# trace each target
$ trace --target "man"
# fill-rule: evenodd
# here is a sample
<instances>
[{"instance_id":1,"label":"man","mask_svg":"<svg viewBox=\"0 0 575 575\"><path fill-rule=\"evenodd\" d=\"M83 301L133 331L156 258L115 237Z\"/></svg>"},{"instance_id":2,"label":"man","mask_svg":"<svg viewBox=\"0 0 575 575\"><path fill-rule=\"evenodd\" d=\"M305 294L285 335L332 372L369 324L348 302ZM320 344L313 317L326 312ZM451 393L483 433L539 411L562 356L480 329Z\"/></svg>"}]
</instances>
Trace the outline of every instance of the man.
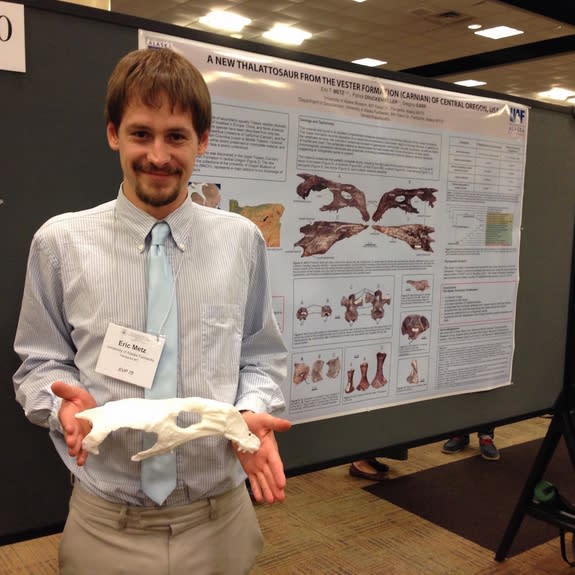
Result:
<instances>
[{"instance_id":1,"label":"man","mask_svg":"<svg viewBox=\"0 0 575 575\"><path fill-rule=\"evenodd\" d=\"M109 78L106 108L107 136L111 149L118 151L124 178L116 200L85 211L53 217L38 230L32 243L15 347L23 362L14 377L17 398L31 422L49 428L55 448L76 479L60 548L60 568L63 575L132 573L140 575L248 573L262 547L261 532L244 482L247 474L255 500L271 502L284 500L285 476L273 432L289 430L289 422L270 415L285 405L279 386L286 374L286 349L272 312L265 243L255 225L245 218L224 211L205 208L191 203L187 188L196 158L206 152L211 121L211 106L208 88L197 69L177 53L165 49L135 51L122 58ZM177 337L166 335L165 345L177 349L177 397L203 397L232 404L240 411L251 432L259 437L262 447L254 454L238 452L222 435L190 441L175 449L175 488L159 502L143 491L141 464L129 458L142 449L142 432L126 428L115 431L100 445L100 454L88 456L81 443L90 430L88 422L75 418L75 413L115 400L146 396L140 382L130 382L119 364L117 377L105 375L118 359L103 343L106 335L120 329L128 344L164 335L165 320L157 333L146 333L147 265L151 231L160 220L170 227L164 244L176 283L166 309L177 309ZM190 426L197 414L180 413L178 423Z\"/></svg>"}]
</instances>

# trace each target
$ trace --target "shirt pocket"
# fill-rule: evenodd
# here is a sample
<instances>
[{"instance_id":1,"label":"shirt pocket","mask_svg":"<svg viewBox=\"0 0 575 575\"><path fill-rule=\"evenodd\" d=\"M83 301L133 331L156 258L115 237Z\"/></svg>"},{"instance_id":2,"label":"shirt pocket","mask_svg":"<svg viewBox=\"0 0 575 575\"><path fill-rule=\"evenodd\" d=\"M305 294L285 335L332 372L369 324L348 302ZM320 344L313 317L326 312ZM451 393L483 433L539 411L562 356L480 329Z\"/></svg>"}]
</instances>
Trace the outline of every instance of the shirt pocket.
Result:
<instances>
[{"instance_id":1,"label":"shirt pocket","mask_svg":"<svg viewBox=\"0 0 575 575\"><path fill-rule=\"evenodd\" d=\"M227 380L231 384L236 385L239 377L239 369L242 334L241 329L240 306L235 304L203 304L202 309L202 370L208 384L217 381Z\"/></svg>"}]
</instances>

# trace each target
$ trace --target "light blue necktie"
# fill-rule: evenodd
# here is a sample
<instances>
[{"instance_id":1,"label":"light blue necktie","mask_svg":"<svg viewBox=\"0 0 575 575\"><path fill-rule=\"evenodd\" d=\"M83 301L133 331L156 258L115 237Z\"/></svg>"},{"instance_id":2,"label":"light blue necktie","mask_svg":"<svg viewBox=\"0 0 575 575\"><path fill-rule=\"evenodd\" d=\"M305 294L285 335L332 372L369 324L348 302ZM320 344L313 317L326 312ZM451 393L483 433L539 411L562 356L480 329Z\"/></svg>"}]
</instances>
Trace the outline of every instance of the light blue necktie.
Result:
<instances>
[{"instance_id":1,"label":"light blue necktie","mask_svg":"<svg viewBox=\"0 0 575 575\"><path fill-rule=\"evenodd\" d=\"M177 306L173 273L166 254L165 242L170 233L169 225L163 221L155 224L151 231L151 242L148 255L147 323L146 328L148 333L165 336L165 342L151 389L145 391L145 397L151 399L171 398L177 396L177 374L178 366L177 353L178 343ZM143 491L160 506L176 486L176 457L174 453L165 453L142 461L141 478ZM152 433L144 433L143 449L151 447L155 443L156 435Z\"/></svg>"}]
</instances>

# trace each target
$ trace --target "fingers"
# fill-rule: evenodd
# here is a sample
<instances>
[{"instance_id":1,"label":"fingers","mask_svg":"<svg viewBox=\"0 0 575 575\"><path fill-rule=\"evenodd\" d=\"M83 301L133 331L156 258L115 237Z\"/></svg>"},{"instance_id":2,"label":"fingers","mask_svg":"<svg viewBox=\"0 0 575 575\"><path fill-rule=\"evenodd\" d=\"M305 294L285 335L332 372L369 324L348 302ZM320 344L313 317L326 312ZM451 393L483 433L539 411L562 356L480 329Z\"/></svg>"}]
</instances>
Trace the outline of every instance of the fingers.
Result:
<instances>
[{"instance_id":1,"label":"fingers","mask_svg":"<svg viewBox=\"0 0 575 575\"><path fill-rule=\"evenodd\" d=\"M284 491L287 483L284 470L282 461L278 453L270 462L270 473L273 481L273 485L276 486L277 492L282 494L282 499L285 498Z\"/></svg>"},{"instance_id":2,"label":"fingers","mask_svg":"<svg viewBox=\"0 0 575 575\"><path fill-rule=\"evenodd\" d=\"M258 503L262 503L264 500L271 505L277 501L282 502L285 498L285 493L284 488L277 485L271 470L268 468L255 474L250 475L249 479L252 492L254 498Z\"/></svg>"},{"instance_id":3,"label":"fingers","mask_svg":"<svg viewBox=\"0 0 575 575\"><path fill-rule=\"evenodd\" d=\"M82 447L82 443L84 436L84 434L80 432L79 428L75 429L65 430L65 440L68 447L68 452L70 456L76 458L77 465L81 466L85 464L89 453Z\"/></svg>"},{"instance_id":4,"label":"fingers","mask_svg":"<svg viewBox=\"0 0 575 575\"><path fill-rule=\"evenodd\" d=\"M86 462L88 456L88 452L81 448L76 458L77 464L79 466L83 466Z\"/></svg>"},{"instance_id":5,"label":"fingers","mask_svg":"<svg viewBox=\"0 0 575 575\"><path fill-rule=\"evenodd\" d=\"M263 496L258 482L255 476L256 475L250 475L249 478L252 494L255 500L260 504L263 500Z\"/></svg>"},{"instance_id":6,"label":"fingers","mask_svg":"<svg viewBox=\"0 0 575 575\"><path fill-rule=\"evenodd\" d=\"M81 408L80 406L84 403L81 399L81 395L83 391L76 387L60 381L53 383L51 387L54 394L63 399L62 405L60 409L59 416L64 433L64 437L68 450L69 455L76 458L76 462L80 466L84 465L87 459L88 455L87 451L82 448L82 442L84 437L89 433L90 425L86 422L75 419L75 415Z\"/></svg>"},{"instance_id":7,"label":"fingers","mask_svg":"<svg viewBox=\"0 0 575 575\"><path fill-rule=\"evenodd\" d=\"M285 492L286 480L282 462L277 448L269 451L267 462L259 472L257 478L265 499L267 503L272 504L276 501L283 501L285 498Z\"/></svg>"},{"instance_id":8,"label":"fingers","mask_svg":"<svg viewBox=\"0 0 575 575\"><path fill-rule=\"evenodd\" d=\"M257 454L238 453L238 456L248 476L252 490L253 497L259 504L265 500L268 504L272 504L276 501L284 501L286 482L283 466L279 453L268 445L265 446Z\"/></svg>"},{"instance_id":9,"label":"fingers","mask_svg":"<svg viewBox=\"0 0 575 575\"><path fill-rule=\"evenodd\" d=\"M72 456L76 456L80 451L82 447L82 443L83 435L80 433L79 426L71 424L64 427L64 434L66 443L68 447L69 453Z\"/></svg>"},{"instance_id":10,"label":"fingers","mask_svg":"<svg viewBox=\"0 0 575 575\"><path fill-rule=\"evenodd\" d=\"M70 456L76 458L76 462L78 466L83 466L86 462L88 455L88 453L82 446L83 435L79 434L75 434L67 437L66 440L69 449L68 450Z\"/></svg>"},{"instance_id":11,"label":"fingers","mask_svg":"<svg viewBox=\"0 0 575 575\"><path fill-rule=\"evenodd\" d=\"M265 472L260 472L258 475L258 481L262 490L265 501L269 504L273 504L275 500L275 494L273 489L269 482Z\"/></svg>"},{"instance_id":12,"label":"fingers","mask_svg":"<svg viewBox=\"0 0 575 575\"><path fill-rule=\"evenodd\" d=\"M276 501L282 502L285 498L285 491L284 491L286 483L282 467L280 477L271 467L267 467L265 471L265 479L268 491L264 490L264 495L268 503L272 504Z\"/></svg>"}]
</instances>

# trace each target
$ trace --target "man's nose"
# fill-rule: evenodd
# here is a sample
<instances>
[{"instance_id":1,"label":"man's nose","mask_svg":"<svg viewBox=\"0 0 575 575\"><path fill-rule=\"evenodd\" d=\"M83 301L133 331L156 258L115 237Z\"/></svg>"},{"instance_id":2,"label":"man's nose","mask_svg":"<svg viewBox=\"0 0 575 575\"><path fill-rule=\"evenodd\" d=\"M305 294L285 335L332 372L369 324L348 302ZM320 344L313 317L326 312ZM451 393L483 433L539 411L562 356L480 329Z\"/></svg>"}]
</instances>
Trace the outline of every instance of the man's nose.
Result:
<instances>
[{"instance_id":1,"label":"man's nose","mask_svg":"<svg viewBox=\"0 0 575 575\"><path fill-rule=\"evenodd\" d=\"M171 155L168 146L163 138L158 137L154 139L148 151L148 160L152 163L156 165L163 165L169 162Z\"/></svg>"}]
</instances>

